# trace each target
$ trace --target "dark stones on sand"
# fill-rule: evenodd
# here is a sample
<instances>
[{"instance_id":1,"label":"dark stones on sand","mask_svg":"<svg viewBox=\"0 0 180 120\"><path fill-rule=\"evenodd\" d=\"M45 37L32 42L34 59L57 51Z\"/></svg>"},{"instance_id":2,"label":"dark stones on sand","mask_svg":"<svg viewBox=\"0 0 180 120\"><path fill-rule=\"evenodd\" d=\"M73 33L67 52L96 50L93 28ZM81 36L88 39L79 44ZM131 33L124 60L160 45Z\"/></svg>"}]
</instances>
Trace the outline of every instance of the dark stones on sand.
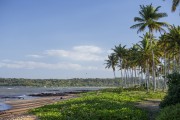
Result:
<instances>
[{"instance_id":1,"label":"dark stones on sand","mask_svg":"<svg viewBox=\"0 0 180 120\"><path fill-rule=\"evenodd\" d=\"M36 94L29 94L29 96L40 97L54 96L66 96L68 94L62 93L40 93Z\"/></svg>"},{"instance_id":2,"label":"dark stones on sand","mask_svg":"<svg viewBox=\"0 0 180 120\"><path fill-rule=\"evenodd\" d=\"M29 94L29 96L38 97L42 97L55 96L67 96L69 94L76 94L88 92L91 90L77 90L75 91L70 92L58 93L51 92L45 93L41 93L33 94Z\"/></svg>"},{"instance_id":3,"label":"dark stones on sand","mask_svg":"<svg viewBox=\"0 0 180 120\"><path fill-rule=\"evenodd\" d=\"M11 96L3 96L5 97L0 97L2 99L24 99L24 97Z\"/></svg>"}]
</instances>

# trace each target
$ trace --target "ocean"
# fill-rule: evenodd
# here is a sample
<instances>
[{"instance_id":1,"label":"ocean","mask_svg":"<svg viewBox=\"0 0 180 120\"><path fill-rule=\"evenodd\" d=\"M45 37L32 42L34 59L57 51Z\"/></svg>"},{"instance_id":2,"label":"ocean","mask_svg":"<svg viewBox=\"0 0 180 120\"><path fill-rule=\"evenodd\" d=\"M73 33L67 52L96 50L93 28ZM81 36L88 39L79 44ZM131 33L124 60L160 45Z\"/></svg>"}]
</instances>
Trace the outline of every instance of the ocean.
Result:
<instances>
[{"instance_id":1,"label":"ocean","mask_svg":"<svg viewBox=\"0 0 180 120\"><path fill-rule=\"evenodd\" d=\"M4 101L11 100L18 100L22 97L24 99L34 99L35 97L28 96L29 94L40 93L55 93L72 92L78 90L98 90L104 88L102 87L49 87L51 88L43 87L31 87L17 86L11 87L1 86L0 89L0 111L6 110L11 108L12 107L6 104L4 104Z\"/></svg>"}]
</instances>

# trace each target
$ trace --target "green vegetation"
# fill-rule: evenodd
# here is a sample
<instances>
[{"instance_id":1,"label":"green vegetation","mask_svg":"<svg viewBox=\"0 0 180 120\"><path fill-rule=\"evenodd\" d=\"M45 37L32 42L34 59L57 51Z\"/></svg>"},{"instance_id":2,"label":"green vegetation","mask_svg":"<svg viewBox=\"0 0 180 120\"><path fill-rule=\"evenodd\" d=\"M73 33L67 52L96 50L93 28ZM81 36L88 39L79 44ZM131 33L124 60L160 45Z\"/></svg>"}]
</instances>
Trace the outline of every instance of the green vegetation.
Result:
<instances>
[{"instance_id":1,"label":"green vegetation","mask_svg":"<svg viewBox=\"0 0 180 120\"><path fill-rule=\"evenodd\" d=\"M169 81L168 82L168 88L169 86L168 92L164 99L161 103L160 105L162 108L167 106L174 105L178 103L180 103L180 74L176 72L172 73L174 74L169 74L168 77Z\"/></svg>"},{"instance_id":2,"label":"green vegetation","mask_svg":"<svg viewBox=\"0 0 180 120\"><path fill-rule=\"evenodd\" d=\"M42 120L148 120L147 112L135 107L134 104L135 102L143 100L150 98L158 98L162 99L165 94L165 93L160 92L152 93L153 92L147 93L143 91L134 91L124 90L120 88L116 89L106 89L101 91L97 91L81 94L79 98L76 98L65 101L60 102L50 105L46 105L46 106L31 110L30 112L36 115Z\"/></svg>"},{"instance_id":3,"label":"green vegetation","mask_svg":"<svg viewBox=\"0 0 180 120\"><path fill-rule=\"evenodd\" d=\"M175 104L177 105L173 105L163 108L165 109L162 109L156 120L180 120L180 104Z\"/></svg>"},{"instance_id":4,"label":"green vegetation","mask_svg":"<svg viewBox=\"0 0 180 120\"><path fill-rule=\"evenodd\" d=\"M79 87L86 86L91 87L89 86L106 87L118 87L123 85L121 78L112 79L108 78L110 79L93 78L95 79L91 78L83 79L79 78L69 79L26 79L20 78L22 79L14 78L0 78L0 86L29 86L44 87L42 86L51 87ZM131 79L128 79L127 82L129 86L132 86L132 82ZM134 78L134 84L139 84L139 80L136 78Z\"/></svg>"},{"instance_id":5,"label":"green vegetation","mask_svg":"<svg viewBox=\"0 0 180 120\"><path fill-rule=\"evenodd\" d=\"M148 91L153 88L154 92L163 85L163 90L167 89L167 75L172 73L172 71L180 71L180 26L170 25L165 22L159 20L162 18L167 17L167 14L163 12L159 12L161 7L162 6L155 7L151 4L149 5L140 5L139 16L134 18L134 20L137 23L129 28L137 29L137 33L147 31L140 37L140 41L132 46L133 47L128 48L124 45L120 44L111 49L114 51L108 57L106 61L107 68L113 68L114 73L116 67L119 71L120 69L120 74L123 82L123 86L127 87L127 79L131 79L133 85L134 78L138 78L140 84L145 81L145 86ZM160 32L159 36L154 36L156 32ZM177 5L179 4L179 0L178 0ZM173 0L173 5L175 2Z\"/></svg>"}]
</instances>

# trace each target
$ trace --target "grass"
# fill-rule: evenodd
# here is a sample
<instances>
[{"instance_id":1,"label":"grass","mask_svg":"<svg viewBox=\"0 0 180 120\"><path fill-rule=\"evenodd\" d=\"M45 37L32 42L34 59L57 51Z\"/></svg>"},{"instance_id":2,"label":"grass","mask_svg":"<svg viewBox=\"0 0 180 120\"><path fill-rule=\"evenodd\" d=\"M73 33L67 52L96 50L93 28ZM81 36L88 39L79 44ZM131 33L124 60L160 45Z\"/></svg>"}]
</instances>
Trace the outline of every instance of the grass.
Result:
<instances>
[{"instance_id":1,"label":"grass","mask_svg":"<svg viewBox=\"0 0 180 120\"><path fill-rule=\"evenodd\" d=\"M165 93L160 92L152 93L154 92L147 93L144 91L130 91L126 90L124 91L121 89L106 89L106 90L91 92L81 94L79 98L76 98L68 100L62 102L58 102L54 104L45 106L31 110L30 113L32 113L36 115L42 120L147 120L148 118L147 112L135 107L133 103L147 99L161 99L164 97Z\"/></svg>"}]
</instances>

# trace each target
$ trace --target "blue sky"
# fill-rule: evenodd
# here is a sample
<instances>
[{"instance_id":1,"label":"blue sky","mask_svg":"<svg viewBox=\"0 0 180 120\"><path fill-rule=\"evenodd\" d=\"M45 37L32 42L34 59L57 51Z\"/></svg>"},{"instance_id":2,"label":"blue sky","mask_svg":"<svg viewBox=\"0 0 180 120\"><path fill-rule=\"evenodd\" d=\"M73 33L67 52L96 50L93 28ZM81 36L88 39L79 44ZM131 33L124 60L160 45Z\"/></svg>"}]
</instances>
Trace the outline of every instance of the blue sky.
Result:
<instances>
[{"instance_id":1,"label":"blue sky","mask_svg":"<svg viewBox=\"0 0 180 120\"><path fill-rule=\"evenodd\" d=\"M0 77L31 78L100 78L113 77L112 70L106 70L105 68L104 61L109 53L110 49L119 44L127 45L129 48L133 43L137 43L140 39L138 37L144 33L137 34L137 30L130 29L130 26L134 24L133 18L138 15L139 5L146 5L152 3L154 7L161 6L160 12L164 12L168 13L168 17L160 20L165 21L171 24L179 25L179 7L175 13L171 13L171 1L167 0L164 3L163 0L0 0L0 73ZM119 72L117 70L117 76L119 76Z\"/></svg>"}]
</instances>

